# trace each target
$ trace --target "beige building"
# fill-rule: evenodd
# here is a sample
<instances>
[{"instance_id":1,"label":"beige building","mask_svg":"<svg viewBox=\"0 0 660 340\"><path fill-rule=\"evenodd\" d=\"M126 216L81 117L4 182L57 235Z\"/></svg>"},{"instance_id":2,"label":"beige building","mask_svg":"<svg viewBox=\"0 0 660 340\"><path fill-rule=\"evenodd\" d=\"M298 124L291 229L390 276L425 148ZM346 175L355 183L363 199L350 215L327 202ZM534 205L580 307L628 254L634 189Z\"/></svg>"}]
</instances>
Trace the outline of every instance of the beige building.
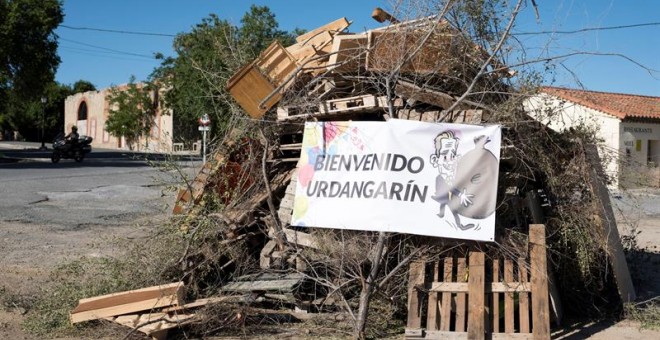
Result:
<instances>
[{"instance_id":1,"label":"beige building","mask_svg":"<svg viewBox=\"0 0 660 340\"><path fill-rule=\"evenodd\" d=\"M660 186L660 97L589 91L554 87L543 87L539 94L526 102L526 109L532 116L556 131L560 131L581 126L596 130L597 136L603 141L599 148L599 153L607 173L611 179L611 188L626 188L644 186Z\"/></svg>"},{"instance_id":2,"label":"beige building","mask_svg":"<svg viewBox=\"0 0 660 340\"><path fill-rule=\"evenodd\" d=\"M90 91L73 95L66 98L65 103L65 115L64 119L65 127L67 133L71 130L71 126L76 125L80 135L87 135L93 138L92 146L97 148L112 149L123 149L128 150L131 146L127 145L125 138L113 136L106 131L105 124L109 115L109 105L108 98L111 92L110 87L97 91ZM148 138L141 138L136 144L132 146L134 151L169 153L173 151L173 125L172 114L164 114L159 104L154 121L154 125ZM128 85L123 85L118 88L125 89ZM154 92L152 98L158 95Z\"/></svg>"}]
</instances>

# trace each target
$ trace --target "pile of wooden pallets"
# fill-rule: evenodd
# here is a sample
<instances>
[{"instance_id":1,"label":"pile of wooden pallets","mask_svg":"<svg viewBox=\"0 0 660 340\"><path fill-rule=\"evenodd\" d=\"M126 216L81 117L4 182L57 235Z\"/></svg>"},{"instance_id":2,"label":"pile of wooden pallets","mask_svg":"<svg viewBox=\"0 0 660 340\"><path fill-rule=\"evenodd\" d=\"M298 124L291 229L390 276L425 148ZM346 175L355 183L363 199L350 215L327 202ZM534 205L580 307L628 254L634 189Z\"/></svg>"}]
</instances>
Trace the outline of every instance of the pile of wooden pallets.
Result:
<instances>
[{"instance_id":1,"label":"pile of wooden pallets","mask_svg":"<svg viewBox=\"0 0 660 340\"><path fill-rule=\"evenodd\" d=\"M296 182L294 173L302 145L302 123L309 120L363 120L382 121L393 118L433 122L483 124L494 114L488 109L507 99L509 90L501 81L501 77L513 75L509 70L488 56L476 45L467 41L462 33L445 22L434 17L402 22L378 8L372 16L380 22L389 21L391 25L358 34L347 33L351 21L341 18L297 37L295 44L286 47L275 41L253 61L235 73L227 83L227 90L251 118L274 123L278 141L267 154L267 163L270 167L267 177L268 190L257 190L247 199L225 208L220 214L228 226L223 232L226 240L246 236L248 227L262 232L249 243L258 257L260 270L271 273L239 277L223 288L225 292L253 293L263 299L277 300L297 307L313 304L292 293L304 286L305 276L289 274L306 272L308 263L301 259L302 250L318 251L319 245L310 234L290 226ZM548 272L542 231L534 229L529 256L521 259L487 259L478 249L463 257L455 256L444 259L427 259L427 263L411 265L407 338L483 338L485 334L497 338L549 338ZM198 204L213 177L221 176L230 155L218 150L212 161L202 169L190 188L181 191L174 212L181 213ZM490 71L476 80L473 89L486 88L490 94L458 100L473 78L486 62ZM517 227L526 228L524 205L512 196L510 213L517 222ZM504 150L501 167L515 168L511 161ZM516 196L507 188L519 189L516 183L501 183L507 187L502 194ZM520 190L532 190L523 183ZM512 175L512 181L523 181Z\"/></svg>"},{"instance_id":2,"label":"pile of wooden pallets","mask_svg":"<svg viewBox=\"0 0 660 340\"><path fill-rule=\"evenodd\" d=\"M401 23L382 10L376 10L373 15L378 21L386 18L397 23L388 26L357 34L346 33L351 23L344 17L297 37L296 44L284 48L279 42L274 42L255 60L238 71L227 83L227 89L240 106L253 118L262 118L268 110L279 104L277 111L277 120L315 117L334 118L364 112L382 111L388 108L389 103L381 88L366 83L369 76L396 72L425 84L438 84L438 92L418 94L413 85L398 84L396 98L391 98L398 110L411 110L415 105L404 105L407 99L434 106L437 111L452 106L463 87L451 83L452 79L475 76L479 68L488 58L477 45L470 42L457 30L453 28L444 20L437 20L433 17ZM494 76L481 77L486 81L498 78L501 72L496 72ZM508 69L492 61L492 68ZM474 108L467 101L461 108ZM303 95L304 103L296 102ZM317 103L309 103L309 98L313 98Z\"/></svg>"}]
</instances>

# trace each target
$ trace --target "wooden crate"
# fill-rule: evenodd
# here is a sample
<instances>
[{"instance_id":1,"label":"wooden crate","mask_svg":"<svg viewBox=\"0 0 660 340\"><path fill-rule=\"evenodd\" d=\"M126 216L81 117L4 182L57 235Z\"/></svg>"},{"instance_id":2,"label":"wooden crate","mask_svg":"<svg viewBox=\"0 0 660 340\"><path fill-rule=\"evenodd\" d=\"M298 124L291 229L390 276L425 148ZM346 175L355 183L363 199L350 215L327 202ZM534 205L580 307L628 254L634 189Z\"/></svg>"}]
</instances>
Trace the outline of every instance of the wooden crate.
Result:
<instances>
[{"instance_id":1,"label":"wooden crate","mask_svg":"<svg viewBox=\"0 0 660 340\"><path fill-rule=\"evenodd\" d=\"M297 67L295 60L276 39L268 48L261 52L259 56L255 61L255 66L267 76L270 81L279 86L285 82L287 77L293 73Z\"/></svg>"},{"instance_id":2,"label":"wooden crate","mask_svg":"<svg viewBox=\"0 0 660 340\"><path fill-rule=\"evenodd\" d=\"M441 26L425 40L427 33L423 30L395 30L381 31L373 30L368 32L367 71L391 72L401 65L400 71L404 73L431 74L448 74L452 68L466 62L466 49L459 36L449 31L445 26ZM416 53L410 60L406 60L412 53ZM418 47L423 43L422 48Z\"/></svg>"},{"instance_id":3,"label":"wooden crate","mask_svg":"<svg viewBox=\"0 0 660 340\"><path fill-rule=\"evenodd\" d=\"M367 34L353 34L349 35L336 35L333 41L326 69L341 73L348 72L358 72L364 69L366 65L366 54L368 42L368 38Z\"/></svg>"},{"instance_id":4,"label":"wooden crate","mask_svg":"<svg viewBox=\"0 0 660 340\"><path fill-rule=\"evenodd\" d=\"M520 338L529 339L550 339L548 282L545 242L545 229L543 225L530 225L529 257L516 259L486 258L485 253L475 250L466 255L450 256L431 262L417 262L410 265L409 272L407 339L485 339L486 337L496 339Z\"/></svg>"},{"instance_id":5,"label":"wooden crate","mask_svg":"<svg viewBox=\"0 0 660 340\"><path fill-rule=\"evenodd\" d=\"M278 41L274 41L266 50L264 50L256 60L242 68L237 72L228 80L226 88L231 95L238 103L252 118L259 119L281 99L281 94L291 82L291 78L298 67L296 59L287 52Z\"/></svg>"}]
</instances>

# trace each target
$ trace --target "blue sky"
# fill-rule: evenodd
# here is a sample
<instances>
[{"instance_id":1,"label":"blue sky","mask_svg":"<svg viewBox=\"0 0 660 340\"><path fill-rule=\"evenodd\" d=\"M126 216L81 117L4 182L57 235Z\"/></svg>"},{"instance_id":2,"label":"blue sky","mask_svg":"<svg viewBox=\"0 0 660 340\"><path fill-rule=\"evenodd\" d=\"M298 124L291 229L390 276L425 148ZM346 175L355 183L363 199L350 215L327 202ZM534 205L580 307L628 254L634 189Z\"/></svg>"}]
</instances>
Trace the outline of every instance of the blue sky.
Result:
<instances>
[{"instance_id":1,"label":"blue sky","mask_svg":"<svg viewBox=\"0 0 660 340\"><path fill-rule=\"evenodd\" d=\"M268 5L284 31L296 28L312 29L341 17L346 17L353 22L350 32L359 32L380 26L369 16L374 7L392 8L389 1L363 0L304 1L300 0L243 1L233 0L117 0L108 1L64 0L65 21L56 32L60 39L58 52L62 60L56 76L58 82L71 84L80 79L88 80L100 88L127 82L132 74L139 80L144 80L159 63L152 56L156 52L172 55L172 37L124 34L67 28L93 28L122 31L146 32L170 35L188 31L203 18L212 13L237 25L251 4ZM573 88L582 86L590 90L660 96L660 0L537 0L540 18L538 22L530 5L532 1L527 0L528 5L520 15L514 33L554 32L653 23L645 26L611 30L598 30L569 34L537 34L516 36L526 48L526 60L579 52L580 54L564 59L554 74L547 73L546 84ZM635 63L654 70L650 72ZM517 63L514 58L507 63Z\"/></svg>"}]
</instances>

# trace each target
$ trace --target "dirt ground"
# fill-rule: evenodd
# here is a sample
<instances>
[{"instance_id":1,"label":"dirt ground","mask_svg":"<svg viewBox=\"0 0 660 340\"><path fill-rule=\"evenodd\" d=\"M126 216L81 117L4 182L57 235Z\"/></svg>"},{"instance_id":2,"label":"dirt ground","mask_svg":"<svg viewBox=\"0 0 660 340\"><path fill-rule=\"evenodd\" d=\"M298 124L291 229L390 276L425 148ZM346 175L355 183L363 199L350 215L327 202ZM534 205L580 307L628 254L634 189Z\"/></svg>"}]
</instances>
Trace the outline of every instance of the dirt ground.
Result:
<instances>
[{"instance_id":1,"label":"dirt ground","mask_svg":"<svg viewBox=\"0 0 660 340\"><path fill-rule=\"evenodd\" d=\"M39 339L21 330L21 325L27 312L21 300L29 299L39 293L39 288L48 283L49 272L54 268L59 265L83 256L108 256L116 253L120 250L113 248L112 238L134 239L137 241L147 233L146 220L140 222L110 227L102 225L85 227L77 230L54 230L52 226L21 223L3 223L0 229L0 262L0 267L3 273L0 277L0 296L0 301L4 302L0 307L0 339Z\"/></svg>"},{"instance_id":2,"label":"dirt ground","mask_svg":"<svg viewBox=\"0 0 660 340\"><path fill-rule=\"evenodd\" d=\"M59 230L48 225L39 225L16 222L3 223L0 228L0 267L2 271L0 278L0 301L4 301L4 305L0 305L0 339L38 339L20 329L27 311L20 303L20 299L36 295L41 286L47 283L49 271L56 266L81 256L103 256L115 253L120 250L112 248L113 242L104 242L110 238L139 239L147 234L147 229L154 225L163 216L146 216L140 222L132 221L110 227L101 225L89 225L73 230ZM660 190L639 190L629 192L613 200L619 223L620 234L625 235L639 232L636 238L638 247L644 251L641 262L630 265L640 301L660 296L660 262L658 253L660 242ZM642 330L637 323L627 320L618 322L604 321L598 323L569 325L553 333L553 338L562 339L660 339L660 331Z\"/></svg>"}]
</instances>

